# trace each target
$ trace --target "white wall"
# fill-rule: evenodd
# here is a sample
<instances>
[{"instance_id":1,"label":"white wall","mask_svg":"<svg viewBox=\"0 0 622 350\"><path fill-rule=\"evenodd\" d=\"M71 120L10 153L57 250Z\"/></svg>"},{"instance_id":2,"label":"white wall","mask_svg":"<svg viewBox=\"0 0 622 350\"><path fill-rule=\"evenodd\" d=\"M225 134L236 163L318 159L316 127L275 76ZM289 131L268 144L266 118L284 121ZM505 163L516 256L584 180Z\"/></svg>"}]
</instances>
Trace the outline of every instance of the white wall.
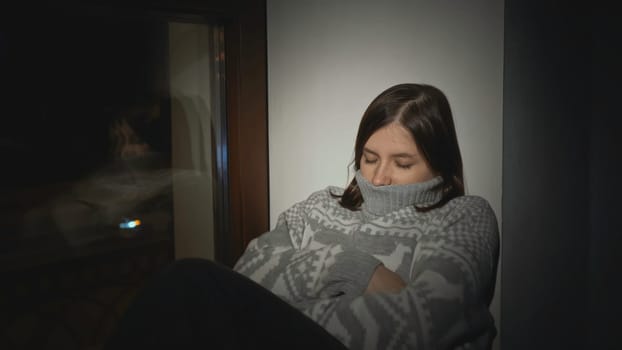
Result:
<instances>
[{"instance_id":1,"label":"white wall","mask_svg":"<svg viewBox=\"0 0 622 350\"><path fill-rule=\"evenodd\" d=\"M353 156L353 146L360 117L373 98L386 88L397 83L418 82L435 85L446 93L452 106L464 162L467 191L484 197L490 202L501 224L503 22L504 4L502 0L438 1L318 0L314 1L267 0L269 149L270 165L270 204L271 224L275 224L278 214L314 191L330 185L344 186L349 178L348 168ZM499 320L499 283L492 307L495 318Z\"/></svg>"}]
</instances>

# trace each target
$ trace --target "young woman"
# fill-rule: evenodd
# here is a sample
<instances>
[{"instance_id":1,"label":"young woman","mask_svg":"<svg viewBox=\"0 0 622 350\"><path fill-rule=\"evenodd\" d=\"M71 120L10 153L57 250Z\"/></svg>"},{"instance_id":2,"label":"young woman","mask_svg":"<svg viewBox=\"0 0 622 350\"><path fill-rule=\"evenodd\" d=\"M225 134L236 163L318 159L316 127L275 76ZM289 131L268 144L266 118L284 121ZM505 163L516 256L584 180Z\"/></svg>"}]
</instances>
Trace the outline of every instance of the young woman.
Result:
<instances>
[{"instance_id":1,"label":"young woman","mask_svg":"<svg viewBox=\"0 0 622 350\"><path fill-rule=\"evenodd\" d=\"M281 214L275 229L252 240L232 272L213 263L199 260L183 261L174 264L148 296L138 300L144 310L155 308L164 295L169 296L167 305L182 301L169 316L183 321L184 327L174 339L203 344L217 343L227 348L254 348L266 345L277 348L340 349L424 349L489 348L496 333L489 307L494 291L499 245L496 218L488 203L480 197L464 195L462 163L450 107L445 95L435 87L418 84L400 84L386 90L373 100L361 120L355 145L354 178L345 189L330 187L314 193ZM139 323L144 311L133 319Z\"/></svg>"}]
</instances>

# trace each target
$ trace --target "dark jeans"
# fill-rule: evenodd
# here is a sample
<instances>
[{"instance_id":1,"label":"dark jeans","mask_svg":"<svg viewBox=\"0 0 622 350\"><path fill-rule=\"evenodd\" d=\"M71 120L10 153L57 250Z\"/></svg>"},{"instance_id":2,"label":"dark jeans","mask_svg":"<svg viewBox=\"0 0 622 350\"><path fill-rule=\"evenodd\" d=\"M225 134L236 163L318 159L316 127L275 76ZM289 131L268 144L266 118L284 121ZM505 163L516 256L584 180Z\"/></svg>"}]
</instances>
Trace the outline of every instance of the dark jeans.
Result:
<instances>
[{"instance_id":1,"label":"dark jeans","mask_svg":"<svg viewBox=\"0 0 622 350\"><path fill-rule=\"evenodd\" d=\"M149 349L153 348L186 349L190 348L213 349L346 349L338 340L301 312L253 281L215 262L199 259L178 260L168 267L141 292L130 306L121 321L118 328L106 345L106 349Z\"/></svg>"}]
</instances>

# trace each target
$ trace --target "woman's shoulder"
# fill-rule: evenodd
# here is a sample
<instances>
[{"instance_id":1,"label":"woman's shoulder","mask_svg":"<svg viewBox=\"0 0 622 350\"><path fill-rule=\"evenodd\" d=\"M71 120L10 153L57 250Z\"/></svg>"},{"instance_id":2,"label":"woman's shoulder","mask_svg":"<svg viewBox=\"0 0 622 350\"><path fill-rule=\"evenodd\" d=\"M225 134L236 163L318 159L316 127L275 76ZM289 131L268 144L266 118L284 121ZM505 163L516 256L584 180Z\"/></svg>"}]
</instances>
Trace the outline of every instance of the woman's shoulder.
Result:
<instances>
[{"instance_id":1,"label":"woman's shoulder","mask_svg":"<svg viewBox=\"0 0 622 350\"><path fill-rule=\"evenodd\" d=\"M453 215L462 216L466 215L489 216L496 218L494 211L488 201L483 197L475 195L464 195L452 199L443 206L444 211L448 216Z\"/></svg>"},{"instance_id":2,"label":"woman's shoulder","mask_svg":"<svg viewBox=\"0 0 622 350\"><path fill-rule=\"evenodd\" d=\"M447 203L457 207L464 207L484 209L490 209L491 207L488 201L484 198L480 196L474 195L462 195L452 199Z\"/></svg>"},{"instance_id":3,"label":"woman's shoulder","mask_svg":"<svg viewBox=\"0 0 622 350\"><path fill-rule=\"evenodd\" d=\"M328 186L324 188L317 190L313 192L308 196L307 200L321 199L334 198L338 197L337 198L343 194L344 189L340 187L334 186Z\"/></svg>"},{"instance_id":4,"label":"woman's shoulder","mask_svg":"<svg viewBox=\"0 0 622 350\"><path fill-rule=\"evenodd\" d=\"M305 199L299 203L307 207L309 206L324 205L333 205L338 203L339 199L342 194L344 190L342 188L334 186L328 186L324 188L313 192Z\"/></svg>"}]
</instances>

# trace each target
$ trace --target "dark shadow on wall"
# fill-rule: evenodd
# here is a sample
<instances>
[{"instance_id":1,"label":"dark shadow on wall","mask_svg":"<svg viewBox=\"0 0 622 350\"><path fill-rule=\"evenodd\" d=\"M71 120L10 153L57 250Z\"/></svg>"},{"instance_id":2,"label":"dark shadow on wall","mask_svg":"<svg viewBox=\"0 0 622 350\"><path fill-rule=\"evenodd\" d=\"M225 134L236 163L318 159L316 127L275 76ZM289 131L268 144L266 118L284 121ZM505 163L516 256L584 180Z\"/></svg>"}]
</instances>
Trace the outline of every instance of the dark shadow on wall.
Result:
<instances>
[{"instance_id":1,"label":"dark shadow on wall","mask_svg":"<svg viewBox=\"0 0 622 350\"><path fill-rule=\"evenodd\" d=\"M503 215L501 341L501 349L618 349L620 345L617 338L620 309L620 253L620 230L614 219L622 212L619 169L622 131L619 108L620 90L620 23L613 8L606 8L597 2L579 4L570 2L505 0L505 11Z\"/></svg>"}]
</instances>

